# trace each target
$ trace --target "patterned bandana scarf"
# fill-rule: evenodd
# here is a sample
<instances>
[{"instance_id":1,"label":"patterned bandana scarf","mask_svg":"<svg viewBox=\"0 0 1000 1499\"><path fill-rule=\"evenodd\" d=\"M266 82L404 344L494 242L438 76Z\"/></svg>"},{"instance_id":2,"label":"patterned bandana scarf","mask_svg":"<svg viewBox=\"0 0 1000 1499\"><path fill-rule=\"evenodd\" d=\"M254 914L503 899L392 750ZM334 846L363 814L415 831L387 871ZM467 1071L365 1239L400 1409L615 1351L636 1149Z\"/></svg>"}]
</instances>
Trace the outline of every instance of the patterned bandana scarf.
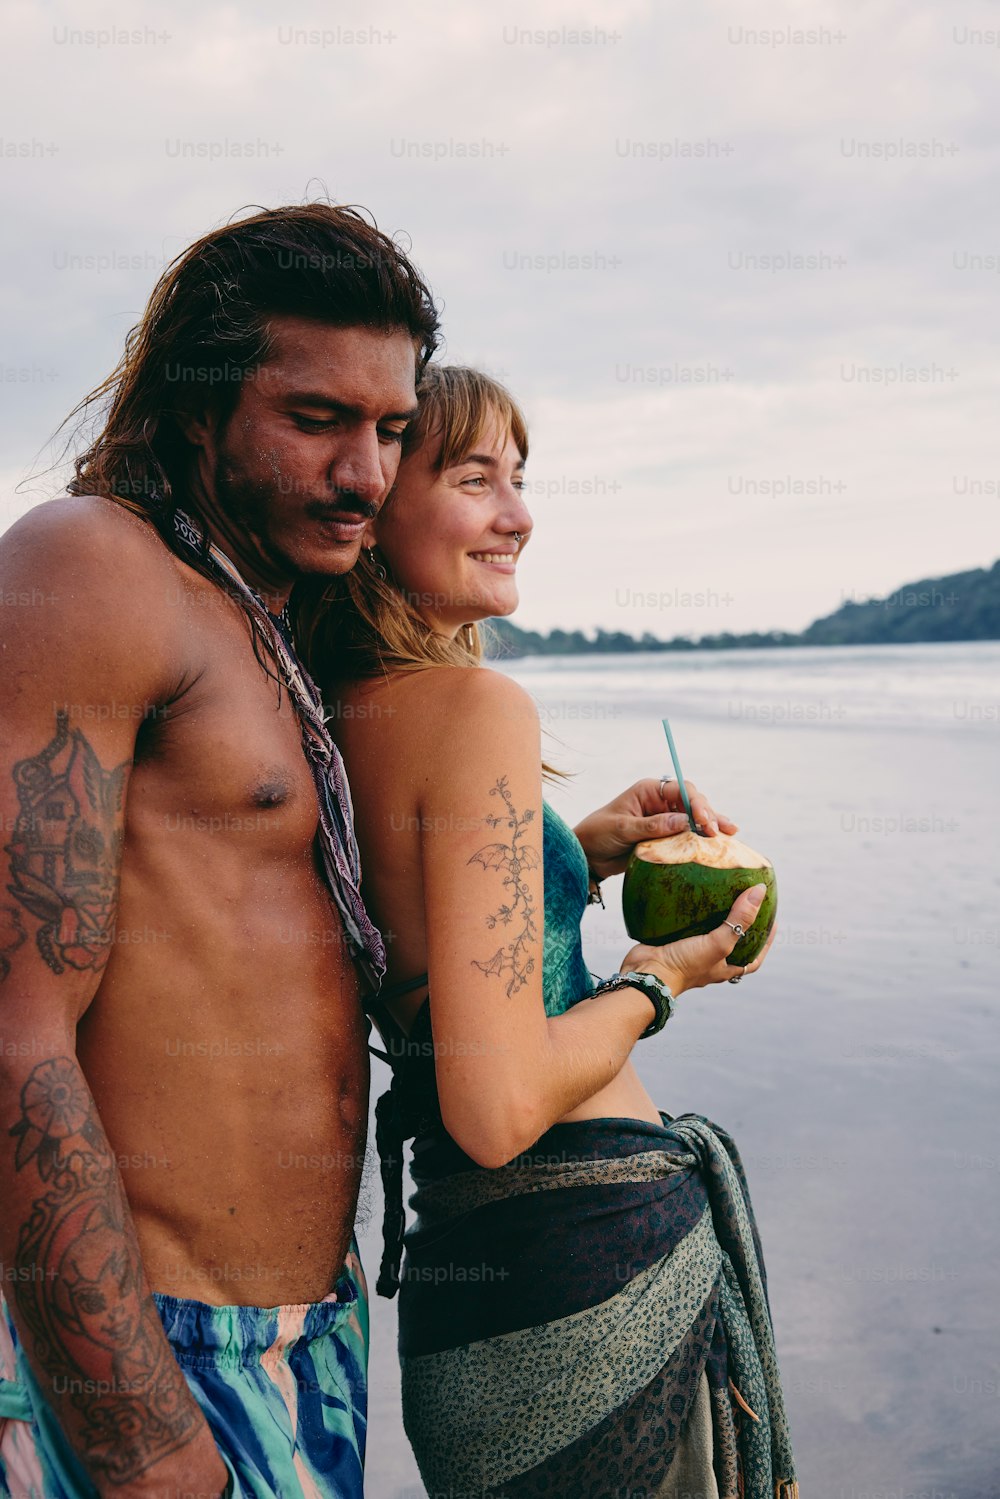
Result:
<instances>
[{"instance_id":1,"label":"patterned bandana scarf","mask_svg":"<svg viewBox=\"0 0 1000 1499\"><path fill-rule=\"evenodd\" d=\"M240 595L266 642L270 644L300 723L303 749L316 785L320 827L319 839L325 875L332 898L340 913L354 959L371 988L377 991L386 968L383 939L371 923L360 894L361 871L359 853L353 827L353 811L343 759L328 730L319 690L297 657L286 618L271 616L258 594L245 582L231 559L209 539L190 516L178 509L173 514L173 533L179 548L207 564L221 587Z\"/></svg>"}]
</instances>

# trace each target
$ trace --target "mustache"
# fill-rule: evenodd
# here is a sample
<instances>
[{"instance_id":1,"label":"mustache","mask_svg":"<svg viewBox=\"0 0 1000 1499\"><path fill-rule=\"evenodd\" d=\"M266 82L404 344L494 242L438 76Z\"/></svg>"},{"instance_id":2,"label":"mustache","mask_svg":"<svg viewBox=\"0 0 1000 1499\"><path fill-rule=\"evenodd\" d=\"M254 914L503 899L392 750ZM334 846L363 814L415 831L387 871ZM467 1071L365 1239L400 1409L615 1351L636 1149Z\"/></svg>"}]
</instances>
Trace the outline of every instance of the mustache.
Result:
<instances>
[{"instance_id":1,"label":"mustache","mask_svg":"<svg viewBox=\"0 0 1000 1499\"><path fill-rule=\"evenodd\" d=\"M354 514L363 519L373 519L377 516L379 508L376 504L363 498L352 491L339 491L335 499L327 501L319 500L310 500L305 507L305 513L309 518L318 520L340 518L347 514Z\"/></svg>"}]
</instances>

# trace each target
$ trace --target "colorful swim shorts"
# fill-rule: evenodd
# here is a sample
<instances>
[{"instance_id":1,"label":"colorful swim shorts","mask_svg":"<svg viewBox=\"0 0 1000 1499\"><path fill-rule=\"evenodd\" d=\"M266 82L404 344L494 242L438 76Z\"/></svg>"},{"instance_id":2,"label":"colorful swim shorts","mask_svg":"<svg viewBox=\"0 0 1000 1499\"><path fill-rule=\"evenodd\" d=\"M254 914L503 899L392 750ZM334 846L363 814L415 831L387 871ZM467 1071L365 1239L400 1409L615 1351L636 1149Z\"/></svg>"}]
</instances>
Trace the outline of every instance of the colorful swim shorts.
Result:
<instances>
[{"instance_id":1,"label":"colorful swim shorts","mask_svg":"<svg viewBox=\"0 0 1000 1499\"><path fill-rule=\"evenodd\" d=\"M218 1306L157 1294L154 1298L171 1348L211 1429L230 1476L227 1494L243 1499L362 1499L367 1416L368 1294L356 1243L353 1238L343 1272L332 1294L319 1303L272 1307ZM6 1499L93 1499L97 1492L65 1439L21 1352L6 1306L0 1298L0 1494Z\"/></svg>"}]
</instances>

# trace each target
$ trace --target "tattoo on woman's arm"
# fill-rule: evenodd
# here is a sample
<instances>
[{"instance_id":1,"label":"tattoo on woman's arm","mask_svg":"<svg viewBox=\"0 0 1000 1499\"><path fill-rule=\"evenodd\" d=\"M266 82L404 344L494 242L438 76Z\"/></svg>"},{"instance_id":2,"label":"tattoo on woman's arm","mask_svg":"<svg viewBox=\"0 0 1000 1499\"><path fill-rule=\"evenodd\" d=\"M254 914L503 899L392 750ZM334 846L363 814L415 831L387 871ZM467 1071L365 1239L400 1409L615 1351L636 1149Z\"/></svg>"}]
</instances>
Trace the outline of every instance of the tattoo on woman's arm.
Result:
<instances>
[{"instance_id":1,"label":"tattoo on woman's arm","mask_svg":"<svg viewBox=\"0 0 1000 1499\"><path fill-rule=\"evenodd\" d=\"M484 819L491 828L507 825L511 841L491 843L478 850L469 860L468 864L479 863L486 870L504 871L503 885L511 894L498 910L487 916L487 927L493 931L498 925L515 928L510 940L500 946L492 956L483 962L474 960L474 966L487 975L507 976L506 993L509 997L523 987L535 966L533 947L538 935L531 889L525 877L526 872L538 868L541 863L541 854L536 846L524 841L527 827L534 821L535 813L529 808L519 817L514 807L506 777L501 777L490 791L490 796L500 796L506 811Z\"/></svg>"}]
</instances>

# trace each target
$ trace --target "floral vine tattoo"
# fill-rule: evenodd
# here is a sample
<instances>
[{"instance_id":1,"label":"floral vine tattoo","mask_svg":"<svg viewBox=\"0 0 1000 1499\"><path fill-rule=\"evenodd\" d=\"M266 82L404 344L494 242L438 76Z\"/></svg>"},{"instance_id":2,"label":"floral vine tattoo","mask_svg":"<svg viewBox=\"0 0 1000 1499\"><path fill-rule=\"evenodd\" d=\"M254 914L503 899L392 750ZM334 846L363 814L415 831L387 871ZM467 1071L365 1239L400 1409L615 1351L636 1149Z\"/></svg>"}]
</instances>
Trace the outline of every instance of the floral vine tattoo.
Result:
<instances>
[{"instance_id":1,"label":"floral vine tattoo","mask_svg":"<svg viewBox=\"0 0 1000 1499\"><path fill-rule=\"evenodd\" d=\"M82 731L68 728L68 711L56 711L56 735L38 755L14 763L13 777L20 806L11 842L6 845L12 879L7 889L41 924L34 935L40 955L52 971L60 975L68 969L102 970L113 938L118 869L123 838L125 777L130 761L106 772ZM10 928L0 910L0 944ZM8 968L0 945L0 982Z\"/></svg>"},{"instance_id":2,"label":"floral vine tattoo","mask_svg":"<svg viewBox=\"0 0 1000 1499\"><path fill-rule=\"evenodd\" d=\"M16 1172L32 1174L42 1187L20 1232L13 1292L32 1339L35 1359L51 1378L53 1394L75 1411L78 1440L90 1471L116 1486L130 1481L193 1435L197 1418L182 1375L166 1344L158 1314L145 1286L139 1253L114 1158L78 1064L71 1057L56 1057L36 1065L21 1090L21 1117L9 1132L16 1140Z\"/></svg>"},{"instance_id":3,"label":"floral vine tattoo","mask_svg":"<svg viewBox=\"0 0 1000 1499\"><path fill-rule=\"evenodd\" d=\"M510 794L507 777L501 777L489 793L503 799L506 811L496 816L487 816L485 821L493 829L505 823L511 834L510 843L498 842L485 845L468 860L468 864L479 863L485 870L504 870L503 886L511 891L510 899L487 917L487 926L492 931L499 924L507 928L518 922L518 928L511 940L497 949L493 956L484 962L474 961L474 965L487 975L510 976L505 991L509 998L524 985L536 965L530 947L538 935L530 887L524 877L525 872L540 867L541 856L536 846L523 842L525 830L535 817L534 811L528 808L519 819Z\"/></svg>"}]
</instances>

